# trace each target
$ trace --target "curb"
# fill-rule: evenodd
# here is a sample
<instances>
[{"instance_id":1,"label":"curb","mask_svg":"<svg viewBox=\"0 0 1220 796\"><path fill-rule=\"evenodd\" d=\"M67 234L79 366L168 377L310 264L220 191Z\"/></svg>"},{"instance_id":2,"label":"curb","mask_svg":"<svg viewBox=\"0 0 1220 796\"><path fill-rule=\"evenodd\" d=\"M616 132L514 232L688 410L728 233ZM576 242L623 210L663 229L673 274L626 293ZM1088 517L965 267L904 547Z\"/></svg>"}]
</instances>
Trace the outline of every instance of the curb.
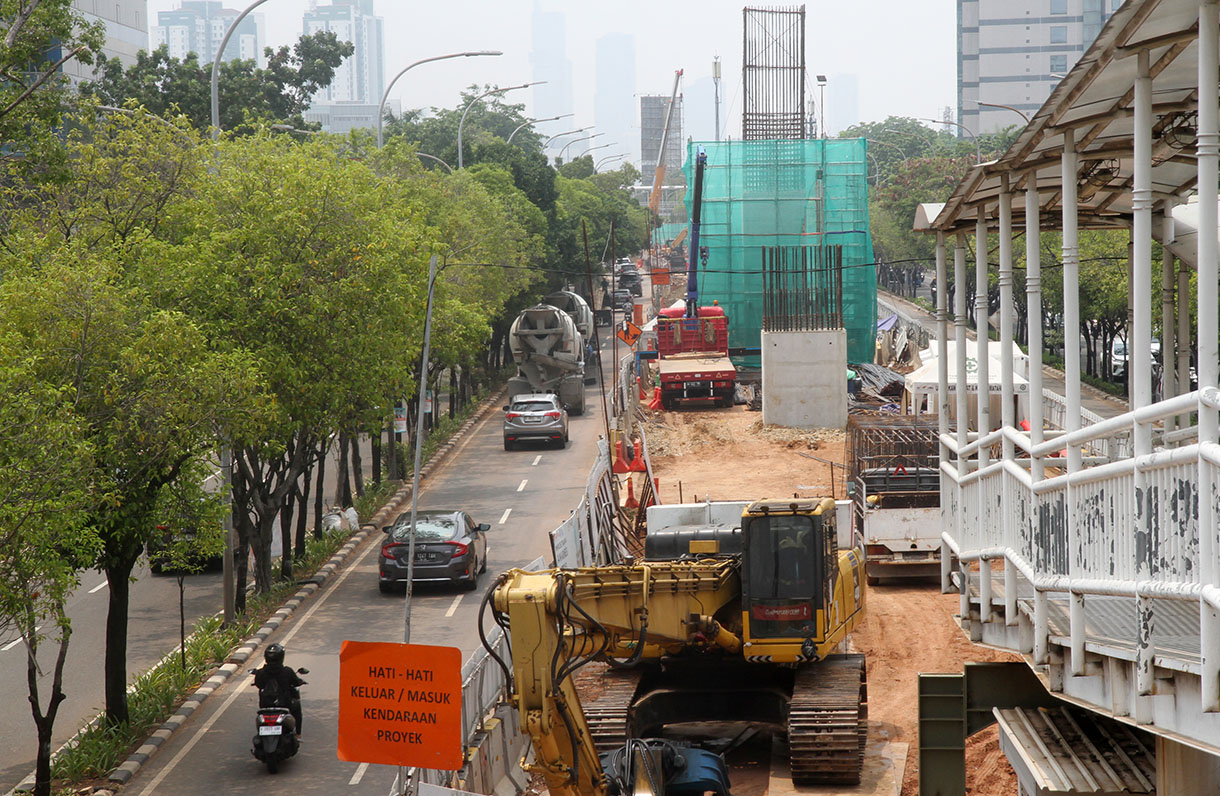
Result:
<instances>
[{"instance_id":1,"label":"curb","mask_svg":"<svg viewBox=\"0 0 1220 796\"><path fill-rule=\"evenodd\" d=\"M248 661L269 635L279 628L309 596L317 592L342 566L353 551L392 516L396 517L401 505L410 499L412 489L409 483L404 485L312 576L254 633L229 654L224 663L191 694L159 728L154 731L125 761L107 775L107 781L120 785L126 785L153 755L202 704L208 697L226 683L243 664ZM482 421L488 412L501 401L506 386L483 400L471 415L420 469L421 484L446 459L474 425ZM32 790L34 777L31 772L9 794Z\"/></svg>"}]
</instances>

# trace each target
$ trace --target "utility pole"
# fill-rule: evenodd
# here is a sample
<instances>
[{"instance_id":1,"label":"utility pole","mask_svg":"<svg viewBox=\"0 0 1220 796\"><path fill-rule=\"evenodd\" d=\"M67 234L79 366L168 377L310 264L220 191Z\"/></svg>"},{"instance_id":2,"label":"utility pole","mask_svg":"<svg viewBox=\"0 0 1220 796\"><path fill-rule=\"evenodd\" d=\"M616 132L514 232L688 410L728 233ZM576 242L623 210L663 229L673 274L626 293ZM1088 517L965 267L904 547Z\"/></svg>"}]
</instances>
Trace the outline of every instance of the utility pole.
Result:
<instances>
[{"instance_id":1,"label":"utility pole","mask_svg":"<svg viewBox=\"0 0 1220 796\"><path fill-rule=\"evenodd\" d=\"M712 74L714 86L715 110L714 116L715 122L715 133L714 140L720 142L720 96L721 74L721 64L719 56L714 56L712 68Z\"/></svg>"}]
</instances>

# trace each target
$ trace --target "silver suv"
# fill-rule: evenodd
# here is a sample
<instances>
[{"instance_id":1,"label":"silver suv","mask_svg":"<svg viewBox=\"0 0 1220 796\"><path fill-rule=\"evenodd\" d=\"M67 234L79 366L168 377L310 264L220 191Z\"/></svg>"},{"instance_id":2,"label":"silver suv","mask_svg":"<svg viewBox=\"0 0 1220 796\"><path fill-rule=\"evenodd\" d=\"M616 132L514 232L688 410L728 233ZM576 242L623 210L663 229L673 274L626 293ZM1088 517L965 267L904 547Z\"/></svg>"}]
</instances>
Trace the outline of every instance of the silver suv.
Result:
<instances>
[{"instance_id":1,"label":"silver suv","mask_svg":"<svg viewBox=\"0 0 1220 796\"><path fill-rule=\"evenodd\" d=\"M504 407L503 437L505 450L512 450L518 442L538 440L555 443L562 449L568 441L569 420L567 410L554 394L521 394L514 397L509 405Z\"/></svg>"}]
</instances>

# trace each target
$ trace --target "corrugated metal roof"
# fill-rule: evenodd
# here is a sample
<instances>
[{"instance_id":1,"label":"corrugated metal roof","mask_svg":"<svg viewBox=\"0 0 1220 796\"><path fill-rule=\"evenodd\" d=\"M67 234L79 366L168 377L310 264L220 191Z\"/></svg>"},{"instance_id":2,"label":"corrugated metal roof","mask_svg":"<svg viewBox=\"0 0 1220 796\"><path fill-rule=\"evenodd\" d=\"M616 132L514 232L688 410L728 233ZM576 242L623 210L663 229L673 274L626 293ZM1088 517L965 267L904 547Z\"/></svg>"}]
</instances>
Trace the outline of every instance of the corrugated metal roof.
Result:
<instances>
[{"instance_id":1,"label":"corrugated metal roof","mask_svg":"<svg viewBox=\"0 0 1220 796\"><path fill-rule=\"evenodd\" d=\"M1155 749L1152 736L1133 727L1088 711L1067 706L1050 708L995 708L994 713L999 724L1001 747L1015 770L1025 792L1038 796L1061 796L1065 794L1092 794L1096 796L1118 796L1155 793Z\"/></svg>"}]
</instances>

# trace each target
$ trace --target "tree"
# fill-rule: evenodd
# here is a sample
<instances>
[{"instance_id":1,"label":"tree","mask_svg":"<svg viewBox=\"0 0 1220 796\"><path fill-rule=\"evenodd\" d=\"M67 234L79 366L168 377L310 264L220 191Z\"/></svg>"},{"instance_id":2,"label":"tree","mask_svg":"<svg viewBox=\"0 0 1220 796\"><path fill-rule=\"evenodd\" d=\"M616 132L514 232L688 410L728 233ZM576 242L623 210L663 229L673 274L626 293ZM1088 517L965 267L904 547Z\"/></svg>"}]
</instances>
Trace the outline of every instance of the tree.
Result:
<instances>
[{"instance_id":1,"label":"tree","mask_svg":"<svg viewBox=\"0 0 1220 796\"><path fill-rule=\"evenodd\" d=\"M303 35L293 47L266 48L267 68L257 68L253 60L221 61L218 81L221 127L249 134L257 122L282 122L297 127L309 127L302 115L314 94L329 85L337 68L355 51L351 42L340 42L332 31L320 31L310 35ZM112 105L138 104L160 117L181 111L197 130L210 128L210 95L211 63L201 63L194 52L182 60L170 57L167 46L163 45L153 52L139 51L136 64L126 68L117 58L99 57L98 80L82 84L82 93Z\"/></svg>"},{"instance_id":2,"label":"tree","mask_svg":"<svg viewBox=\"0 0 1220 796\"><path fill-rule=\"evenodd\" d=\"M105 27L101 21L88 22L70 0L3 0L0 4L0 79L0 138L5 144L3 157L44 156L53 140L38 133L57 127L71 92L67 76L60 70L65 64L74 59L83 64L92 64L94 52L99 51L105 40Z\"/></svg>"},{"instance_id":3,"label":"tree","mask_svg":"<svg viewBox=\"0 0 1220 796\"><path fill-rule=\"evenodd\" d=\"M65 611L65 600L78 585L79 562L89 560L98 546L97 538L83 521L89 498L91 458L87 440L79 435L68 392L39 379L37 355L23 343L29 332L12 323L11 315L0 315L0 389L6 398L0 402L0 505L0 626L15 632L25 645L28 697L37 737L35 795L50 796L51 739L58 709L64 698L62 674L72 628ZM20 299L24 291L0 282L0 300ZM55 650L49 681L44 681L48 662L38 654L45 646ZM49 686L49 694L43 697L43 682Z\"/></svg>"}]
</instances>

